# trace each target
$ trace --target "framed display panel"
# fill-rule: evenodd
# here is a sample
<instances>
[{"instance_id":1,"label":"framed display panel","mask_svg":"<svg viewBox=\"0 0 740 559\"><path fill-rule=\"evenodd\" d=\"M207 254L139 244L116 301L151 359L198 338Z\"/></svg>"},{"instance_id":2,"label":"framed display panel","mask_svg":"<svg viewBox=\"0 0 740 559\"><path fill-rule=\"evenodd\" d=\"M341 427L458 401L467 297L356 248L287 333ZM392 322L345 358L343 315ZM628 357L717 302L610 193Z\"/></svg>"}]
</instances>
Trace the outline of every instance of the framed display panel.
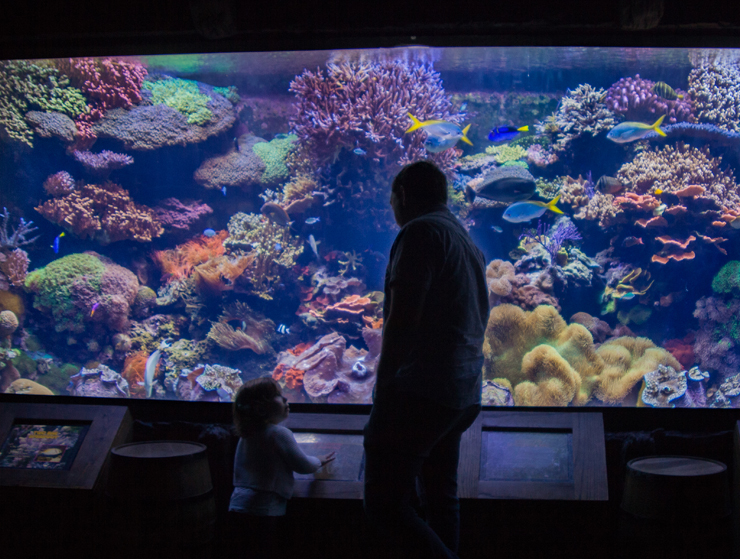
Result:
<instances>
[{"instance_id":1,"label":"framed display panel","mask_svg":"<svg viewBox=\"0 0 740 559\"><path fill-rule=\"evenodd\" d=\"M459 471L461 497L487 499L608 500L608 496L603 421L600 413L560 413L484 411L463 437Z\"/></svg>"},{"instance_id":2,"label":"framed display panel","mask_svg":"<svg viewBox=\"0 0 740 559\"><path fill-rule=\"evenodd\" d=\"M294 434L303 451L310 455L315 456L336 452L336 459L314 474L295 474L295 480L294 497L350 499L363 499L364 468L363 428L368 419L368 415L330 414L295 413L291 415L285 424Z\"/></svg>"},{"instance_id":3,"label":"framed display panel","mask_svg":"<svg viewBox=\"0 0 740 559\"><path fill-rule=\"evenodd\" d=\"M127 407L119 406L74 406L59 404L24 404L5 403L0 411L0 487L82 490L98 489L102 470L111 447L125 442L131 428L132 420Z\"/></svg>"}]
</instances>

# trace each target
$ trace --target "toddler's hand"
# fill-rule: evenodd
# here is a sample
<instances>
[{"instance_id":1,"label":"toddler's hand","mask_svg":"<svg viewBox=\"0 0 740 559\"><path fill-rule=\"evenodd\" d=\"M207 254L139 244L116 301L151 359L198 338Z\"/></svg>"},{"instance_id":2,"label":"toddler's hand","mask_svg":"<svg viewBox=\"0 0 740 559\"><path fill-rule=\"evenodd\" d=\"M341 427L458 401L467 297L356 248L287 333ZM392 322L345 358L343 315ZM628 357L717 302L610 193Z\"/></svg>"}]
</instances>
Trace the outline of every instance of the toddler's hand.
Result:
<instances>
[{"instance_id":1,"label":"toddler's hand","mask_svg":"<svg viewBox=\"0 0 740 559\"><path fill-rule=\"evenodd\" d=\"M334 460L336 456L336 452L332 452L328 454L323 456L318 456L319 459L321 463L321 467L325 466L325 465Z\"/></svg>"}]
</instances>

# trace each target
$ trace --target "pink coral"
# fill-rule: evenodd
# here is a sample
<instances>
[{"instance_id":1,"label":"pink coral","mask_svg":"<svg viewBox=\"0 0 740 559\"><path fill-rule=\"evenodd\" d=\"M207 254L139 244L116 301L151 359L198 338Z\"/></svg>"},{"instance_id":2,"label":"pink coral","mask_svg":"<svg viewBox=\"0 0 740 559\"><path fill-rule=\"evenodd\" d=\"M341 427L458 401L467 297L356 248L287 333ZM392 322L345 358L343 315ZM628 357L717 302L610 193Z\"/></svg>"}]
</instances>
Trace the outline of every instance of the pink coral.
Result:
<instances>
[{"instance_id":1,"label":"pink coral","mask_svg":"<svg viewBox=\"0 0 740 559\"><path fill-rule=\"evenodd\" d=\"M606 105L613 111L625 115L627 120L648 121L654 122L660 115L666 115L665 124L684 121L689 122L694 122L691 103L686 99L666 100L652 91L655 81L643 79L637 74L634 78L630 77L621 79L610 87L606 95ZM678 94L686 94L681 90L676 90Z\"/></svg>"},{"instance_id":2,"label":"pink coral","mask_svg":"<svg viewBox=\"0 0 740 559\"><path fill-rule=\"evenodd\" d=\"M316 168L331 162L339 150L344 149L350 152L358 147L364 151L367 159L402 164L429 157L423 146L425 133L405 135L405 131L411 126L410 113L420 120L441 119L457 123L462 120L462 115L452 113L452 104L445 94L439 75L429 65L390 60L390 61L330 64L325 71L305 71L291 82L290 89L297 97L298 114L290 123ZM451 169L454 149L430 156L445 170Z\"/></svg>"},{"instance_id":3,"label":"pink coral","mask_svg":"<svg viewBox=\"0 0 740 559\"><path fill-rule=\"evenodd\" d=\"M166 231L174 230L177 231L187 231L199 220L203 217L212 213L213 209L199 200L195 201L189 200L182 200L173 197L163 200L156 206L152 209L157 219Z\"/></svg>"},{"instance_id":4,"label":"pink coral","mask_svg":"<svg viewBox=\"0 0 740 559\"><path fill-rule=\"evenodd\" d=\"M85 167L86 170L97 177L107 177L111 171L133 164L134 160L133 157L123 154L112 152L108 150L103 150L99 153L93 153L89 151L83 151L75 150L73 153L74 158Z\"/></svg>"},{"instance_id":5,"label":"pink coral","mask_svg":"<svg viewBox=\"0 0 740 559\"><path fill-rule=\"evenodd\" d=\"M77 58L57 61L57 67L70 78L70 82L79 89L90 99L91 109L89 113L81 115L77 120L78 128L82 136L89 139L95 136L91 129L91 124L103 117L104 113L108 110L119 107L128 109L141 101L141 86L147 74L146 68L138 62L129 62L111 59Z\"/></svg>"},{"instance_id":6,"label":"pink coral","mask_svg":"<svg viewBox=\"0 0 740 559\"><path fill-rule=\"evenodd\" d=\"M75 182L72 176L67 171L61 171L51 175L44 181L43 186L44 190L50 195L54 197L63 196L69 194L74 190Z\"/></svg>"}]
</instances>

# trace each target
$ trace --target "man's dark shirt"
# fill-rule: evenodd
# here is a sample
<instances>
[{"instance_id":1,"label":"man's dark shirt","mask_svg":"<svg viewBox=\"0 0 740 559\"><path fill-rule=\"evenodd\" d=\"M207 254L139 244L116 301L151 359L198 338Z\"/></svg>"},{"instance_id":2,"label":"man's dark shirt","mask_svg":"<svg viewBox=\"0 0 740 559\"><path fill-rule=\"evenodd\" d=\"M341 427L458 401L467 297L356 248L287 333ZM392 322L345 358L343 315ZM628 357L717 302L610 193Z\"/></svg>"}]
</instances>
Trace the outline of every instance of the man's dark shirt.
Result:
<instances>
[{"instance_id":1,"label":"man's dark shirt","mask_svg":"<svg viewBox=\"0 0 740 559\"><path fill-rule=\"evenodd\" d=\"M408 222L400 231L391 249L385 280L384 319L387 319L392 288L419 290L426 292L418 331L406 333L409 352L390 384L395 389L423 397L451 408L462 408L481 402L482 347L489 311L484 255L474 244L468 233L445 205L437 205L426 213Z\"/></svg>"}]
</instances>

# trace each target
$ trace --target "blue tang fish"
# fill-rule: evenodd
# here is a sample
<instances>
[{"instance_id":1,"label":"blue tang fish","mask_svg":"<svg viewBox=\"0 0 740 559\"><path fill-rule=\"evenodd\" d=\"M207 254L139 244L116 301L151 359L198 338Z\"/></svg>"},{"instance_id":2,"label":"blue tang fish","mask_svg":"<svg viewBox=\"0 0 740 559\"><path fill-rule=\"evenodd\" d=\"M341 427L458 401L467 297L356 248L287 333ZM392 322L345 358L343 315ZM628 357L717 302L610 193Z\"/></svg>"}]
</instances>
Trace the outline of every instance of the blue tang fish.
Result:
<instances>
[{"instance_id":1,"label":"blue tang fish","mask_svg":"<svg viewBox=\"0 0 740 559\"><path fill-rule=\"evenodd\" d=\"M55 254L59 254L60 241L61 237L65 236L65 235L64 231L57 236L55 238L52 245L51 246L53 249Z\"/></svg>"},{"instance_id":2,"label":"blue tang fish","mask_svg":"<svg viewBox=\"0 0 740 559\"><path fill-rule=\"evenodd\" d=\"M432 141L429 148L425 141L425 147L430 152L437 153L453 147L459 139L470 145L474 144L466 137L471 124L469 124L463 129L458 125L454 123L442 120L429 120L422 122L420 121L410 113L407 113L413 124L405 131L406 135L423 127L427 133L428 137L434 137L437 139Z\"/></svg>"},{"instance_id":3,"label":"blue tang fish","mask_svg":"<svg viewBox=\"0 0 740 559\"><path fill-rule=\"evenodd\" d=\"M554 199L547 203L538 201L523 201L514 203L507 207L502 217L506 220L513 223L519 223L526 222L543 215L548 210L560 214L564 214L556 205L561 195L557 195Z\"/></svg>"},{"instance_id":4,"label":"blue tang fish","mask_svg":"<svg viewBox=\"0 0 740 559\"><path fill-rule=\"evenodd\" d=\"M225 186L224 185L221 189L222 194L225 196L227 195L227 187Z\"/></svg>"},{"instance_id":5,"label":"blue tang fish","mask_svg":"<svg viewBox=\"0 0 740 559\"><path fill-rule=\"evenodd\" d=\"M650 132L654 131L660 135L665 137L666 135L660 127L665 115L663 115L652 125L636 122L624 122L616 126L607 134L607 138L617 143L627 143L641 139Z\"/></svg>"},{"instance_id":6,"label":"blue tang fish","mask_svg":"<svg viewBox=\"0 0 740 559\"><path fill-rule=\"evenodd\" d=\"M529 129L527 125L517 128L509 126L502 126L494 128L488 133L488 139L493 142L502 142L511 140L517 137L522 132L527 132Z\"/></svg>"},{"instance_id":7,"label":"blue tang fish","mask_svg":"<svg viewBox=\"0 0 740 559\"><path fill-rule=\"evenodd\" d=\"M216 234L215 230L211 229L212 228L208 228L203 231L203 235L210 238L210 237L214 237Z\"/></svg>"}]
</instances>

